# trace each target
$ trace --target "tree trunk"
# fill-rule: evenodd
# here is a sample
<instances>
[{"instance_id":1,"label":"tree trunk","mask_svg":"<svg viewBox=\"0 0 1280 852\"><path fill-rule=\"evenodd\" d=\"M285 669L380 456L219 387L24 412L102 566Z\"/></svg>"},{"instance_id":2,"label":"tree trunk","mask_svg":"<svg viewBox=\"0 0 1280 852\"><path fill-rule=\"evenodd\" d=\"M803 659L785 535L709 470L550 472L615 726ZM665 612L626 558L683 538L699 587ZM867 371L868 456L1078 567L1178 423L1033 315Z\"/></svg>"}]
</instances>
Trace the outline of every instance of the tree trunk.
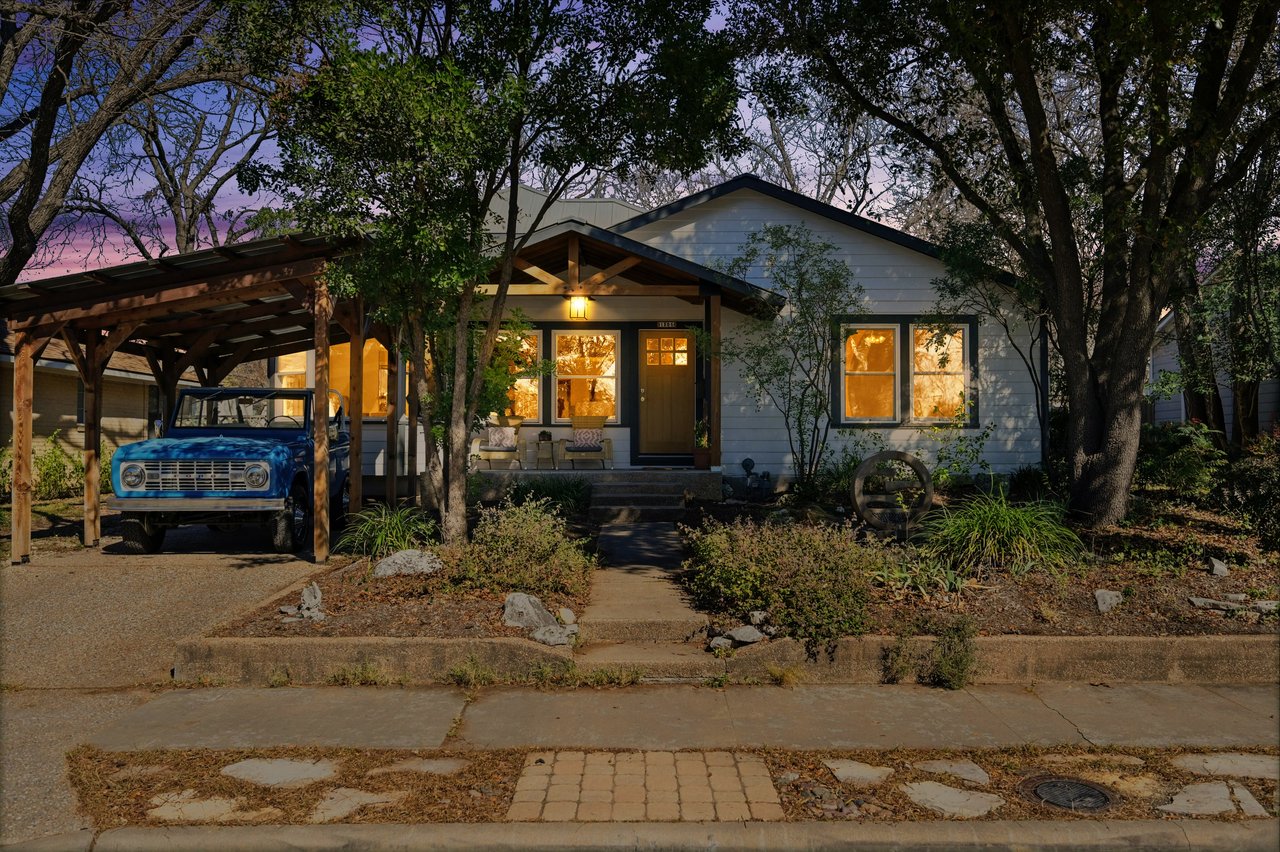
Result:
<instances>
[{"instance_id":1,"label":"tree trunk","mask_svg":"<svg viewBox=\"0 0 1280 852\"><path fill-rule=\"evenodd\" d=\"M1234 416L1232 430L1232 442L1238 446L1257 440L1260 429L1259 402L1259 382L1254 380L1238 379L1233 384Z\"/></svg>"},{"instance_id":2,"label":"tree trunk","mask_svg":"<svg viewBox=\"0 0 1280 852\"><path fill-rule=\"evenodd\" d=\"M1183 377L1183 394L1188 418L1203 423L1213 431L1212 440L1220 450L1227 447L1227 434L1224 409L1216 377L1216 368L1211 349L1205 341L1207 336L1203 320L1194 315L1194 300L1186 299L1175 311L1174 319L1179 356Z\"/></svg>"}]
</instances>

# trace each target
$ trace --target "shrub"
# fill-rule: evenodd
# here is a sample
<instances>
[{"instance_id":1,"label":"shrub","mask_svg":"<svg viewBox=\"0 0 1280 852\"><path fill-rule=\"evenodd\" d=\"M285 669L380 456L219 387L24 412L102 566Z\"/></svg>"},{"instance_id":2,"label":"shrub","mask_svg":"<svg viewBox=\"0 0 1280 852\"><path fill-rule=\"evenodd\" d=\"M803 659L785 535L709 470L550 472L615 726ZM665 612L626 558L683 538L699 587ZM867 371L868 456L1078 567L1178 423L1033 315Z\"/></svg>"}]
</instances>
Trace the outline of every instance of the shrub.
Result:
<instances>
[{"instance_id":1,"label":"shrub","mask_svg":"<svg viewBox=\"0 0 1280 852\"><path fill-rule=\"evenodd\" d=\"M1016 505L1009 503L1002 491L993 496L979 495L969 500L956 510L947 511L924 522L924 532L927 538L921 549L922 555L966 575L979 572L982 568L1003 568L1016 573L1024 572L1034 565L1040 565L1051 569L1061 567L1080 555L1083 548L1079 537L1062 523L1063 511L1059 505L1047 502Z\"/></svg>"},{"instance_id":2,"label":"shrub","mask_svg":"<svg viewBox=\"0 0 1280 852\"><path fill-rule=\"evenodd\" d=\"M732 524L712 523L699 530L686 530L692 556L685 564L687 585L698 606L743 617L752 610L768 610L771 621L784 633L803 641L812 657L821 646L830 650L838 637L861 634L865 630L866 574L894 559L884 546L858 544L851 528L838 526L772 525L739 520Z\"/></svg>"},{"instance_id":3,"label":"shrub","mask_svg":"<svg viewBox=\"0 0 1280 852\"><path fill-rule=\"evenodd\" d=\"M13 457L12 444L0 448L0 496L6 497L12 494L13 476Z\"/></svg>"},{"instance_id":4,"label":"shrub","mask_svg":"<svg viewBox=\"0 0 1280 852\"><path fill-rule=\"evenodd\" d=\"M33 457L34 496L38 499L55 499L76 496L84 491L84 467L82 458L67 451L60 441L60 430L55 430L49 437L42 452Z\"/></svg>"},{"instance_id":5,"label":"shrub","mask_svg":"<svg viewBox=\"0 0 1280 852\"><path fill-rule=\"evenodd\" d=\"M1225 509L1244 515L1258 536L1262 546L1270 550L1280 550L1280 430L1270 435L1263 435L1248 448L1246 454L1233 465L1218 490L1219 499Z\"/></svg>"},{"instance_id":6,"label":"shrub","mask_svg":"<svg viewBox=\"0 0 1280 852\"><path fill-rule=\"evenodd\" d=\"M519 591L542 596L561 594L580 596L587 593L595 563L579 542L570 537L564 520L556 511L547 497L519 504L506 501L498 507L482 510L469 543L439 551L448 568L449 580L455 587L500 592Z\"/></svg>"},{"instance_id":7,"label":"shrub","mask_svg":"<svg viewBox=\"0 0 1280 852\"><path fill-rule=\"evenodd\" d=\"M337 545L338 550L379 560L401 550L423 548L432 543L436 537L437 525L432 518L414 506L392 507L379 504L364 509L350 517Z\"/></svg>"},{"instance_id":8,"label":"shrub","mask_svg":"<svg viewBox=\"0 0 1280 852\"><path fill-rule=\"evenodd\" d=\"M852 489L855 472L865 458L885 448L885 440L879 432L865 432L852 435L853 430L841 430L841 434L850 436L834 455L828 455L813 477L803 483L796 483L794 493L798 503L822 503L852 508Z\"/></svg>"},{"instance_id":9,"label":"shrub","mask_svg":"<svg viewBox=\"0 0 1280 852\"><path fill-rule=\"evenodd\" d=\"M1148 424L1143 426L1137 464L1137 481L1141 486L1165 488L1200 501L1210 494L1225 464L1226 456L1213 442L1213 431L1201 423L1180 424Z\"/></svg>"},{"instance_id":10,"label":"shrub","mask_svg":"<svg viewBox=\"0 0 1280 852\"><path fill-rule=\"evenodd\" d=\"M584 477L564 477L543 476L514 480L507 490L506 498L512 503L517 505L547 499L564 515L576 515L586 513L590 505L591 489L591 481Z\"/></svg>"},{"instance_id":11,"label":"shrub","mask_svg":"<svg viewBox=\"0 0 1280 852\"><path fill-rule=\"evenodd\" d=\"M974 639L977 631L973 621L967 616L958 616L935 628L935 640L930 657L930 665L924 681L932 685L954 690L962 689L972 681L976 665L976 646Z\"/></svg>"},{"instance_id":12,"label":"shrub","mask_svg":"<svg viewBox=\"0 0 1280 852\"><path fill-rule=\"evenodd\" d=\"M1049 498L1053 493L1049 473L1041 465L1024 465L1013 471L1009 476L1007 485L1009 497L1016 502L1040 501Z\"/></svg>"}]
</instances>

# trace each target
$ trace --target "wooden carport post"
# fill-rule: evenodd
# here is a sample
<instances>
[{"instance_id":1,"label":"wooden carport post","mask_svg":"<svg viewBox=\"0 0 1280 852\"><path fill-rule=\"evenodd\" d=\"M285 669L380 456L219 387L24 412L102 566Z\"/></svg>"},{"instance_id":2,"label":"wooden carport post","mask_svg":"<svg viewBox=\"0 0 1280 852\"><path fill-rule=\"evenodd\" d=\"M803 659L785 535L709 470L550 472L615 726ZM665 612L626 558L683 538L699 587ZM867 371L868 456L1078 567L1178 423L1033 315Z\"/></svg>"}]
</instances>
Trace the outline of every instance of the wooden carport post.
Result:
<instances>
[{"instance_id":1,"label":"wooden carport post","mask_svg":"<svg viewBox=\"0 0 1280 852\"><path fill-rule=\"evenodd\" d=\"M62 329L59 325L52 329L16 332L14 343L14 451L13 458L11 563L19 564L30 562L31 540L33 431L32 426L35 363L51 339Z\"/></svg>"},{"instance_id":2,"label":"wooden carport post","mask_svg":"<svg viewBox=\"0 0 1280 852\"><path fill-rule=\"evenodd\" d=\"M329 536L330 528L329 507L330 503L329 470L329 425L328 402L330 353L329 349L330 325L333 309L324 277L320 275L313 279L314 295L314 341L315 363L313 430L313 554L315 563L327 562L330 546Z\"/></svg>"}]
</instances>

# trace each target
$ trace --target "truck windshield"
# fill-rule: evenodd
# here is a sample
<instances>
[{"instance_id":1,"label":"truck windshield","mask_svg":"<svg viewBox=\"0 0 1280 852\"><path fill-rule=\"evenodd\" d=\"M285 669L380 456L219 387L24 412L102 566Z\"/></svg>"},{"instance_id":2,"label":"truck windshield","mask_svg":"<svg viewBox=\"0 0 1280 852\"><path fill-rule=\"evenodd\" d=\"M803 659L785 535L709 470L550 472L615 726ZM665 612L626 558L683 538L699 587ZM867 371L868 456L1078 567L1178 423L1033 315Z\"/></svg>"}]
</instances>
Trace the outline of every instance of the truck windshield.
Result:
<instances>
[{"instance_id":1,"label":"truck windshield","mask_svg":"<svg viewBox=\"0 0 1280 852\"><path fill-rule=\"evenodd\" d=\"M195 394L185 393L180 396L173 424L173 428L207 428L212 427L262 429L301 429L306 427L306 408L309 395L300 391L278 390L235 391Z\"/></svg>"}]
</instances>

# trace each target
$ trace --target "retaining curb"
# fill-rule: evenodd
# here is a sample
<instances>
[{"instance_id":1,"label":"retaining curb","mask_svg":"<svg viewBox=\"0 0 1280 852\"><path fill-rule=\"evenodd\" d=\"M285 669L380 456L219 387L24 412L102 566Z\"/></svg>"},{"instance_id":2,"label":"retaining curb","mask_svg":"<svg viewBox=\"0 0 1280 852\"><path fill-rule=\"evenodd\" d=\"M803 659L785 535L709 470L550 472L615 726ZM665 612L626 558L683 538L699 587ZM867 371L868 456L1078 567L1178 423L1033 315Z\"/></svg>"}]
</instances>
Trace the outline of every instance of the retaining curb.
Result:
<instances>
[{"instance_id":1,"label":"retaining curb","mask_svg":"<svg viewBox=\"0 0 1280 852\"><path fill-rule=\"evenodd\" d=\"M950 821L886 824L816 822L800 823L546 823L274 826L139 828L110 829L98 836L93 852L203 852L210 849L226 850L391 850L438 849L549 850L597 848L667 850L696 849L824 850L831 849L890 850L918 849L1057 850L1274 850L1280 842L1280 820L1237 822L1193 820L1095 821ZM45 839L43 846L18 844L4 849L84 849L84 832ZM47 845L61 838L68 840L65 846Z\"/></svg>"}]
</instances>

